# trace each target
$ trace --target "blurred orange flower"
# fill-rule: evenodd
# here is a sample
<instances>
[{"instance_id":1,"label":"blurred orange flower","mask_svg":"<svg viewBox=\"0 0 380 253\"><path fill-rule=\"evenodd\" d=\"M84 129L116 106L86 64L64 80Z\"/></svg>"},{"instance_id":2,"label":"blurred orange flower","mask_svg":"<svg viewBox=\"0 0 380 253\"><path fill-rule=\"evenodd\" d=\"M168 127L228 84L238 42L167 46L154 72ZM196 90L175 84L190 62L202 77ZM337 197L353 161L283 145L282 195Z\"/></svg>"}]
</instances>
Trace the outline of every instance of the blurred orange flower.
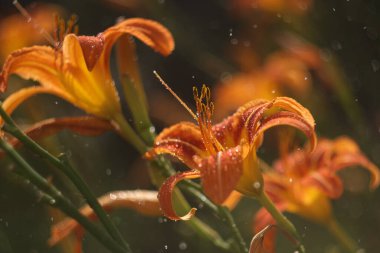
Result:
<instances>
[{"instance_id":1,"label":"blurred orange flower","mask_svg":"<svg viewBox=\"0 0 380 253\"><path fill-rule=\"evenodd\" d=\"M287 13L301 15L305 13L313 4L313 0L232 0L234 5L241 11L246 11L250 9L257 9L273 13Z\"/></svg>"},{"instance_id":2,"label":"blurred orange flower","mask_svg":"<svg viewBox=\"0 0 380 253\"><path fill-rule=\"evenodd\" d=\"M268 57L263 66L252 71L247 73L242 73L234 75L231 79L227 79L217 86L216 91L216 98L215 102L217 110L216 114L218 118L227 115L230 111L234 111L238 106L251 100L259 98L272 99L285 93L292 93L298 96L304 95L311 88L311 76L309 70L309 64L301 58L287 52L280 51L272 54Z\"/></svg>"},{"instance_id":3,"label":"blurred orange flower","mask_svg":"<svg viewBox=\"0 0 380 253\"><path fill-rule=\"evenodd\" d=\"M256 149L260 146L264 132L269 128L280 125L288 125L302 130L309 138L313 147L316 141L314 130L314 120L309 111L294 100L286 97L279 97L272 100L258 100L252 101L239 108L237 112L220 123L212 126L211 119L213 111L213 105L210 101L210 90L203 85L200 96L196 90L194 94L197 110L196 115L190 111L194 118L198 121L198 126L188 122L182 122L174 125L162 131L155 140L154 147L146 155L147 159L162 154L169 154L177 158L187 165L189 170L177 174L168 178L161 187L159 193L159 200L163 213L169 218L175 220L185 220L191 218L195 211L194 207L186 216L179 217L174 211L172 201L172 192L175 186L180 180L187 179L201 178L205 194L216 203L221 204L228 199L234 189L248 196L256 196L261 193L263 184L262 176L257 164Z\"/></svg>"},{"instance_id":4,"label":"blurred orange flower","mask_svg":"<svg viewBox=\"0 0 380 253\"><path fill-rule=\"evenodd\" d=\"M337 172L348 167L355 166L361 166L369 171L371 175L370 188L374 190L380 183L380 172L378 168L366 158L357 145L353 140L347 137L340 137L334 140L321 139L313 153L308 153L298 150L285 156L281 159L274 163L274 171L269 171L264 173L264 181L265 185L264 189L276 205L279 210L290 212L321 224L328 224L333 221L333 217L330 199L335 199L341 197L343 190L343 185L342 180L338 177ZM275 223L270 214L264 209L260 209L255 218L254 225L256 233L268 225ZM272 253L274 248L274 233L272 230L264 240L264 244Z\"/></svg>"},{"instance_id":5,"label":"blurred orange flower","mask_svg":"<svg viewBox=\"0 0 380 253\"><path fill-rule=\"evenodd\" d=\"M8 84L8 77L12 74L16 74L25 79L32 79L39 82L41 86L28 87L15 92L6 99L3 105L5 110L10 113L24 101L35 94L46 93L58 96L89 113L101 118L111 120L121 114L121 108L118 95L111 74L109 64L111 49L113 45L119 37L125 34L134 36L161 54L168 55L174 48L173 38L168 30L157 22L139 18L133 18L121 22L107 29L96 36L78 36L74 34L67 34L59 45L55 48L44 46L35 46L21 49L12 53L7 59L0 75L0 90L4 92Z\"/></svg>"},{"instance_id":6,"label":"blurred orange flower","mask_svg":"<svg viewBox=\"0 0 380 253\"><path fill-rule=\"evenodd\" d=\"M2 63L10 53L18 49L40 42L44 40L43 34L37 29L34 29L32 23L25 21L25 17L19 14L11 15L10 16L4 17L0 20L0 63ZM35 7L30 9L30 13L36 23L42 28L49 32L53 31L55 27L53 21L52 23L53 18L52 13L61 13L64 11L59 6L53 5L38 5Z\"/></svg>"}]
</instances>

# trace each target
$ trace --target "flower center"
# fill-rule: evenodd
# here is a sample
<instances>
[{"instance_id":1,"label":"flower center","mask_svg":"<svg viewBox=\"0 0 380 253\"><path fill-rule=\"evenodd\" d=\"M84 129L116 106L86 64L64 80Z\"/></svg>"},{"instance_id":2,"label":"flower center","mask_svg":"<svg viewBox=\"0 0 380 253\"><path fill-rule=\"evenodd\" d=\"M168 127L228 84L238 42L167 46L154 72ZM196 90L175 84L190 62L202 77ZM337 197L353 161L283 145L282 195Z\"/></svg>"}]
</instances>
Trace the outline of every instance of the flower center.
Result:
<instances>
[{"instance_id":1,"label":"flower center","mask_svg":"<svg viewBox=\"0 0 380 253\"><path fill-rule=\"evenodd\" d=\"M213 133L212 128L212 123L211 119L213 114L214 109L214 105L211 101L211 93L209 88L204 85L203 84L200 94L198 93L198 89L194 86L193 91L197 111L196 116L198 123L202 136L203 142L207 151L211 154L215 154L220 151L223 151L224 149Z\"/></svg>"}]
</instances>

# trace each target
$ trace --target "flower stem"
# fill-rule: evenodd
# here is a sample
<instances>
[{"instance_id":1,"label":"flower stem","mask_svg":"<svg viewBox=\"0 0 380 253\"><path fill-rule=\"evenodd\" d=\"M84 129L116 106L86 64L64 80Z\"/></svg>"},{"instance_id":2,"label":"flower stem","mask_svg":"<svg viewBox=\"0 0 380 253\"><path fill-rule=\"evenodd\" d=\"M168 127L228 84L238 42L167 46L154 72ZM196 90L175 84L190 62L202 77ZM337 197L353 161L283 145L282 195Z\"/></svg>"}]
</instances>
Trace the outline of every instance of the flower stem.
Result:
<instances>
[{"instance_id":1,"label":"flower stem","mask_svg":"<svg viewBox=\"0 0 380 253\"><path fill-rule=\"evenodd\" d=\"M143 154L147 151L148 147L146 145L136 133L131 126L126 120L123 115L119 114L118 114L113 118L117 130L122 137L138 150L139 153Z\"/></svg>"},{"instance_id":2,"label":"flower stem","mask_svg":"<svg viewBox=\"0 0 380 253\"><path fill-rule=\"evenodd\" d=\"M132 252L128 244L124 239L120 232L116 227L109 217L105 212L90 189L88 185L82 178L77 171L70 165L66 159L59 159L52 155L46 150L40 146L17 127L15 123L6 113L0 105L0 114L6 124L3 129L18 139L27 147L44 159L48 161L58 168L70 179L80 192L94 211L104 226L111 236L123 246L127 252Z\"/></svg>"},{"instance_id":3,"label":"flower stem","mask_svg":"<svg viewBox=\"0 0 380 253\"><path fill-rule=\"evenodd\" d=\"M301 238L293 224L276 208L274 204L267 195L264 191L257 197L258 200L261 204L272 216L276 221L279 227L283 229L298 241L298 250L302 253L306 252L305 251L304 247L301 242Z\"/></svg>"},{"instance_id":4,"label":"flower stem","mask_svg":"<svg viewBox=\"0 0 380 253\"><path fill-rule=\"evenodd\" d=\"M346 232L340 225L336 220L337 219L333 218L326 224L327 229L331 232L330 233L334 235L344 249L348 252L353 253L357 252L359 248L357 244Z\"/></svg>"},{"instance_id":5,"label":"flower stem","mask_svg":"<svg viewBox=\"0 0 380 253\"><path fill-rule=\"evenodd\" d=\"M218 208L219 212L219 216L223 219L224 219L227 224L228 224L232 231L234 239L237 243L238 248L240 253L248 253L248 249L244 240L242 237L230 212L226 207L220 206Z\"/></svg>"},{"instance_id":6,"label":"flower stem","mask_svg":"<svg viewBox=\"0 0 380 253\"><path fill-rule=\"evenodd\" d=\"M121 247L99 227L92 223L77 210L68 199L63 196L61 192L50 183L33 169L14 149L14 148L2 139L0 137L0 146L9 156L24 172L27 175L28 179L42 191L48 195L45 196L50 196L49 201L50 204L57 207L69 216L78 221L80 224L109 249L113 252L117 253L121 253L132 252L127 250L126 250Z\"/></svg>"}]
</instances>

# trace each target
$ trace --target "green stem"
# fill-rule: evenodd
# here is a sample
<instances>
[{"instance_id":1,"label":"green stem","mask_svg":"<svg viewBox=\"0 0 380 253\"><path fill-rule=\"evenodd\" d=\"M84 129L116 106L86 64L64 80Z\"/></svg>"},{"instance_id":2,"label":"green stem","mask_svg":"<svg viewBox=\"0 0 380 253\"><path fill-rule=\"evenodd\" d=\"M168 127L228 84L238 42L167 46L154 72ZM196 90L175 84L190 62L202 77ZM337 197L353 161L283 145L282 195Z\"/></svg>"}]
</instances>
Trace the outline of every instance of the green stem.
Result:
<instances>
[{"instance_id":1,"label":"green stem","mask_svg":"<svg viewBox=\"0 0 380 253\"><path fill-rule=\"evenodd\" d=\"M117 129L120 135L137 149L139 153L144 154L148 149L146 145L145 144L135 132L128 122L127 122L122 114L116 114L113 119L117 125Z\"/></svg>"},{"instance_id":2,"label":"green stem","mask_svg":"<svg viewBox=\"0 0 380 253\"><path fill-rule=\"evenodd\" d=\"M122 248L110 237L101 229L99 227L92 223L78 211L76 207L74 207L68 199L63 196L61 192L35 171L14 149L14 148L2 139L0 139L0 146L8 155L24 172L33 184L37 186L40 190L51 196L49 203L54 206L56 206L69 216L76 220L87 230L96 238L101 242L109 249L113 252L119 253L123 253L128 252Z\"/></svg>"},{"instance_id":3,"label":"green stem","mask_svg":"<svg viewBox=\"0 0 380 253\"><path fill-rule=\"evenodd\" d=\"M237 244L239 251L239 252L246 253L248 252L248 249L244 240L241 235L231 214L227 208L222 206L219 206L218 208L220 217L225 220L225 221L229 226L231 229L233 233L233 236Z\"/></svg>"},{"instance_id":4,"label":"green stem","mask_svg":"<svg viewBox=\"0 0 380 253\"><path fill-rule=\"evenodd\" d=\"M326 225L327 229L329 230L331 234L333 234L342 246L343 248L347 250L347 252L353 253L357 252L359 248L357 244L346 232L334 218L332 218Z\"/></svg>"},{"instance_id":5,"label":"green stem","mask_svg":"<svg viewBox=\"0 0 380 253\"><path fill-rule=\"evenodd\" d=\"M305 251L304 247L301 242L301 238L293 224L279 211L264 191L263 191L261 195L257 196L258 201L259 201L264 208L270 213L277 223L278 226L283 229L298 241L298 248L300 252L304 253Z\"/></svg>"},{"instance_id":6,"label":"green stem","mask_svg":"<svg viewBox=\"0 0 380 253\"><path fill-rule=\"evenodd\" d=\"M132 252L128 244L124 239L120 232L116 227L109 217L105 212L90 189L88 185L82 178L79 174L67 161L58 159L40 146L17 127L15 123L6 113L0 105L0 115L4 120L6 124L3 128L5 131L11 134L18 139L27 147L37 154L51 163L58 168L72 181L79 191L83 196L94 211L106 229L114 239L120 243L124 247L127 252Z\"/></svg>"}]
</instances>

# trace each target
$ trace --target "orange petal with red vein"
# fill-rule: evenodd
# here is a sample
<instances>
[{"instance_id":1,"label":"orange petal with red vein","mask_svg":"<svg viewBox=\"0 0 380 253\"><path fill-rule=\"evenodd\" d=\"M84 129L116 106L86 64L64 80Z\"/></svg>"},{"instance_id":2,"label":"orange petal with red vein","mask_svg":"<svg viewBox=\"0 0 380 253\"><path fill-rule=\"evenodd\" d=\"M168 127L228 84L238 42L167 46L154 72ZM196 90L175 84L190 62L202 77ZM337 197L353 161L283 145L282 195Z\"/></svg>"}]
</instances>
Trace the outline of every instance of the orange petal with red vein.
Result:
<instances>
[{"instance_id":1,"label":"orange petal with red vein","mask_svg":"<svg viewBox=\"0 0 380 253\"><path fill-rule=\"evenodd\" d=\"M363 154L359 153L355 154L349 153L345 154L341 154L336 156L332 162L332 166L335 171L336 171L352 166L360 166L366 169L370 172L371 179L370 184L370 189L374 189L379 186L380 182L380 171L378 167L367 159Z\"/></svg>"},{"instance_id":2,"label":"orange petal with red vein","mask_svg":"<svg viewBox=\"0 0 380 253\"><path fill-rule=\"evenodd\" d=\"M194 156L204 157L206 154L204 150L204 146L201 134L198 127L192 123L182 122L165 129L156 137L154 147L149 151L145 155L146 158L151 159L156 156L162 154L169 154L179 159L189 167L192 169L199 169L197 163L193 160Z\"/></svg>"},{"instance_id":3,"label":"orange petal with red vein","mask_svg":"<svg viewBox=\"0 0 380 253\"><path fill-rule=\"evenodd\" d=\"M308 123L309 124L314 127L315 123L314 119L309 110L304 107L295 100L291 98L287 97L278 97L274 99L273 106L273 107L277 107L284 110L296 113L304 118Z\"/></svg>"},{"instance_id":4,"label":"orange petal with red vein","mask_svg":"<svg viewBox=\"0 0 380 253\"><path fill-rule=\"evenodd\" d=\"M323 169L316 171L304 179L302 181L302 185L305 185L305 187L310 186L315 186L322 191L328 196L335 199L340 197L342 195L344 188L343 190L343 185L341 180L334 172L327 169Z\"/></svg>"},{"instance_id":5,"label":"orange petal with red vein","mask_svg":"<svg viewBox=\"0 0 380 253\"><path fill-rule=\"evenodd\" d=\"M175 211L173 205L172 194L175 187L178 182L185 179L194 179L200 177L200 172L194 170L192 171L188 171L174 175L170 177L164 182L159 191L158 198L160 205L162 211L165 216L172 220L188 220L196 213L196 208L192 208L188 213L183 216L178 216Z\"/></svg>"},{"instance_id":6,"label":"orange petal with red vein","mask_svg":"<svg viewBox=\"0 0 380 253\"><path fill-rule=\"evenodd\" d=\"M317 142L317 138L314 129L314 125L310 125L308 121L307 121L302 117L296 114L291 112L281 111L265 119L257 130L254 137L253 142L262 134L268 129L275 126L283 125L287 125L292 126L302 131L308 138L310 142L310 150L314 150Z\"/></svg>"},{"instance_id":7,"label":"orange petal with red vein","mask_svg":"<svg viewBox=\"0 0 380 253\"><path fill-rule=\"evenodd\" d=\"M242 149L239 145L238 147L219 152L215 155L207 158L200 161L200 165L199 165L201 174L202 182L205 193L210 199L216 203L221 204L225 201L232 192L239 181L242 175L243 171L243 164Z\"/></svg>"},{"instance_id":8,"label":"orange petal with red vein","mask_svg":"<svg viewBox=\"0 0 380 253\"><path fill-rule=\"evenodd\" d=\"M103 32L105 38L106 48L106 52L108 52L113 43L123 34L129 34L134 36L140 40L148 46L152 48L156 51L165 56L169 55L174 49L174 40L170 32L163 26L159 23L152 20L145 19L139 18L130 18L132 19L127 19L111 27Z\"/></svg>"},{"instance_id":9,"label":"orange petal with red vein","mask_svg":"<svg viewBox=\"0 0 380 253\"><path fill-rule=\"evenodd\" d=\"M108 193L98 198L100 205L108 212L109 212L115 209L124 208L129 208L142 214L155 217L161 215L161 213L157 197L157 191L141 190L129 190L127 191L117 191ZM78 237L78 241L82 241L83 232L82 227L75 220L68 218L52 226L51 231L51 236L48 241L49 246L53 246L68 236L71 232L75 231ZM80 212L85 216L93 220L97 218L92 208L87 205L80 209Z\"/></svg>"}]
</instances>

